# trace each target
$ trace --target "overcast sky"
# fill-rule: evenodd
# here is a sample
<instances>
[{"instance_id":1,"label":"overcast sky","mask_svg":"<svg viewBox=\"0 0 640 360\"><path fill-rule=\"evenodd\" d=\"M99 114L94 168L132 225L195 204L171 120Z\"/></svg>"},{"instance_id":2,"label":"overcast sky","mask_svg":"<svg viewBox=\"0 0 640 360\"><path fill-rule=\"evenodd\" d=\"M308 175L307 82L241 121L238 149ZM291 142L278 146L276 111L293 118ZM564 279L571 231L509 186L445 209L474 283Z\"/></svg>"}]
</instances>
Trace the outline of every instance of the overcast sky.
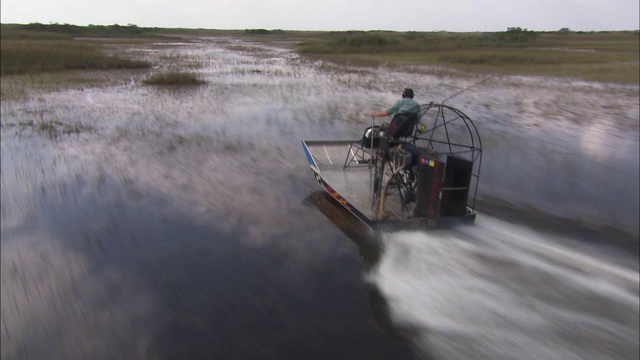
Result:
<instances>
[{"instance_id":1,"label":"overcast sky","mask_svg":"<svg viewBox=\"0 0 640 360\"><path fill-rule=\"evenodd\" d=\"M408 31L502 31L516 26L532 30L546 31L567 28L578 31L619 30L635 30L639 28L639 0L442 0L438 1L422 0L216 0L210 1L182 0L1 0L1 23L67 23L77 25L121 25L134 24L140 26L221 29L243 29L254 28L296 30L385 30Z\"/></svg>"}]
</instances>

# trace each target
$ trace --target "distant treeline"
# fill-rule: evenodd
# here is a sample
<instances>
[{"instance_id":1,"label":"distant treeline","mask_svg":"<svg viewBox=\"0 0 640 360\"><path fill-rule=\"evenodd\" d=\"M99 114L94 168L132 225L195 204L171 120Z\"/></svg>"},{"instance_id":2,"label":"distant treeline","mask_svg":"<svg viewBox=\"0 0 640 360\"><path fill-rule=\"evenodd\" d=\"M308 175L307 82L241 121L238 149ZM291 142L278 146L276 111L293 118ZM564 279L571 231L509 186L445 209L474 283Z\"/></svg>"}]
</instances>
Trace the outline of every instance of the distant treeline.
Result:
<instances>
[{"instance_id":1,"label":"distant treeline","mask_svg":"<svg viewBox=\"0 0 640 360\"><path fill-rule=\"evenodd\" d=\"M243 31L248 34L256 34L260 35L275 34L283 34L284 32L283 30L279 29L272 30L260 29L247 29Z\"/></svg>"},{"instance_id":2,"label":"distant treeline","mask_svg":"<svg viewBox=\"0 0 640 360\"><path fill-rule=\"evenodd\" d=\"M94 25L82 26L67 24L59 24L55 23L51 24L31 23L26 25L17 25L20 29L24 30L59 33L73 35L96 36L112 36L135 35L139 35L146 31L150 31L155 30L152 28L141 28L134 24L122 25L115 24L113 25Z\"/></svg>"},{"instance_id":3,"label":"distant treeline","mask_svg":"<svg viewBox=\"0 0 640 360\"><path fill-rule=\"evenodd\" d=\"M299 50L305 53L370 53L396 51L409 52L417 52L447 49L460 49L472 47L521 46L534 42L540 33L518 27L514 27L502 32L478 33L418 32L411 31L403 33L399 32L375 31L368 32L362 31L331 32L325 41L313 41L303 44Z\"/></svg>"},{"instance_id":4,"label":"distant treeline","mask_svg":"<svg viewBox=\"0 0 640 360\"><path fill-rule=\"evenodd\" d=\"M112 37L121 36L137 36L143 34L152 34L172 32L179 32L208 31L205 29L173 29L153 27L140 27L134 24L121 25L117 24L109 25L95 25L81 26L69 24L61 24L55 23L49 24L33 23L27 24L3 24L2 28L10 28L16 30L24 30L29 31L55 33L76 36ZM254 35L283 34L286 32L280 29L271 30L263 29L245 29L243 33ZM217 30L209 30L214 32Z\"/></svg>"},{"instance_id":5,"label":"distant treeline","mask_svg":"<svg viewBox=\"0 0 640 360\"><path fill-rule=\"evenodd\" d=\"M428 64L474 71L507 72L519 74L538 74L556 76L574 76L592 80L638 83L638 52L640 48L638 30L618 31L578 32L563 28L558 31L535 31L514 27L498 32L416 32L378 31L299 31L256 29L232 30L164 28L150 28L133 25L97 25L81 26L66 24L48 24L32 23L27 25L15 24L0 24L1 52L1 75L80 69L112 69L150 67L148 63L105 51L103 38L127 39L136 44L161 41L173 42L178 35L186 42L193 36L247 37L252 40L270 42L276 39L285 39L296 52L318 57L325 55L334 60L342 58L352 62L362 58L364 63ZM100 38L100 41L91 41L87 38Z\"/></svg>"},{"instance_id":6,"label":"distant treeline","mask_svg":"<svg viewBox=\"0 0 640 360\"><path fill-rule=\"evenodd\" d=\"M320 35L316 38L301 43L298 49L300 53L321 54L355 54L400 52L411 53L421 53L439 51L446 51L497 48L521 48L547 46L554 46L564 43L568 40L576 40L581 36L585 39L592 39L596 41L609 38L609 33L614 34L611 38L630 34L637 36L638 32L574 32L566 28L551 32L543 32L530 30L517 27L510 27L506 31L490 32L467 32L459 33L442 31L438 32L428 32L356 31L328 32ZM628 39L633 40L629 35Z\"/></svg>"},{"instance_id":7,"label":"distant treeline","mask_svg":"<svg viewBox=\"0 0 640 360\"><path fill-rule=\"evenodd\" d=\"M496 32L491 35L492 40L502 42L517 43L521 43L532 42L538 37L538 33L525 29L518 27L512 27L503 32Z\"/></svg>"},{"instance_id":8,"label":"distant treeline","mask_svg":"<svg viewBox=\"0 0 640 360\"><path fill-rule=\"evenodd\" d=\"M61 24L57 23L43 24L38 22L26 24L1 24L2 30L23 30L37 32L53 33L76 36L116 37L121 36L136 36L145 34L154 35L166 33L189 34L194 33L209 33L214 34L227 33L236 34L244 32L249 35L281 35L295 33L296 37L306 33L323 34L328 35L332 38L339 36L350 38L364 35L375 39L371 40L375 43L380 42L380 37L391 37L387 40L398 39L398 35L405 38L432 36L439 34L480 35L483 40L491 40L498 42L524 43L531 42L537 38L539 34L583 34L588 32L579 31L575 32L567 28L563 28L558 31L537 31L529 30L518 27L511 27L501 32L466 32L460 33L443 31L435 32L422 32L414 31L402 32L379 30L366 31L362 30L338 31L329 31L325 32L319 31L290 31L279 29L269 30L261 28L256 29L232 30L176 28L140 27L134 24L121 25L117 24L109 25L92 25L82 26L70 24ZM596 33L607 33L605 30ZM637 35L639 31L632 32Z\"/></svg>"}]
</instances>

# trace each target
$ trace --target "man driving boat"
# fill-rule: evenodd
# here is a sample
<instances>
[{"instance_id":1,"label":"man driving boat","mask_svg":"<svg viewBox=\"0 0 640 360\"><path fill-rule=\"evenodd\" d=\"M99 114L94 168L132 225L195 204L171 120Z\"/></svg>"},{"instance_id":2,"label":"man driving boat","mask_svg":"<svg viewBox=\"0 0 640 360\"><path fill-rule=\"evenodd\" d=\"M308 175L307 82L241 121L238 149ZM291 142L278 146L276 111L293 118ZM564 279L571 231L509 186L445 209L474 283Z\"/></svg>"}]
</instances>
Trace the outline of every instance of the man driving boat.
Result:
<instances>
[{"instance_id":1,"label":"man driving boat","mask_svg":"<svg viewBox=\"0 0 640 360\"><path fill-rule=\"evenodd\" d=\"M418 118L420 111L420 104L413 100L414 96L414 91L410 88L405 88L402 94L402 98L386 110L378 112L374 112L370 115L374 118L391 115L395 115L390 123L383 123L381 129L383 134L395 140L408 135L411 134L414 126L418 122Z\"/></svg>"}]
</instances>

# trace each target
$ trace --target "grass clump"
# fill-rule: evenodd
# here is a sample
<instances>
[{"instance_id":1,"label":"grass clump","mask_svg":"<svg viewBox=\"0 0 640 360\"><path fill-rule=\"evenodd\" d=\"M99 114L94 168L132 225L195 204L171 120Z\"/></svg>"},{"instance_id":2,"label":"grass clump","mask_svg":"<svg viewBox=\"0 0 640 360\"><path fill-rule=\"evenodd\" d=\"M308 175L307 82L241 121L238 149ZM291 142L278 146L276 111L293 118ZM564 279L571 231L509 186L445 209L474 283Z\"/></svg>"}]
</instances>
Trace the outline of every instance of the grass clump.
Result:
<instances>
[{"instance_id":1,"label":"grass clump","mask_svg":"<svg viewBox=\"0 0 640 360\"><path fill-rule=\"evenodd\" d=\"M20 122L16 124L12 123L0 123L0 128L8 128L17 127L19 130L18 134L24 134L25 131L30 130L34 133L38 133L43 134L50 138L60 138L61 136L74 134L78 135L81 133L94 131L92 127L80 123L74 124L66 124L62 122L54 120L43 120L41 119L36 121L32 120Z\"/></svg>"},{"instance_id":2,"label":"grass clump","mask_svg":"<svg viewBox=\"0 0 640 360\"><path fill-rule=\"evenodd\" d=\"M385 36L381 34L364 34L357 36L342 36L329 42L328 46L338 53L366 53L387 51L396 48L399 43L398 39Z\"/></svg>"},{"instance_id":3,"label":"grass clump","mask_svg":"<svg viewBox=\"0 0 640 360\"><path fill-rule=\"evenodd\" d=\"M163 72L154 74L143 80L143 83L149 85L199 85L205 82L197 75L193 73L189 72L173 71L168 72Z\"/></svg>"}]
</instances>

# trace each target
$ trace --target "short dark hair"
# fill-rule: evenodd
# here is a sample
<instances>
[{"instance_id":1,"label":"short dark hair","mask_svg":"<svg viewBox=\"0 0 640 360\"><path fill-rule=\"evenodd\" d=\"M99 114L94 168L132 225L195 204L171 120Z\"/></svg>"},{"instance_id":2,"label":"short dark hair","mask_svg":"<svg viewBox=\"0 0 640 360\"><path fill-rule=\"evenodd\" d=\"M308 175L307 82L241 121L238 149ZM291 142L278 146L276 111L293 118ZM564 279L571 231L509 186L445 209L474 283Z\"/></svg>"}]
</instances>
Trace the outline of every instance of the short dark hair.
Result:
<instances>
[{"instance_id":1,"label":"short dark hair","mask_svg":"<svg viewBox=\"0 0 640 360\"><path fill-rule=\"evenodd\" d=\"M414 93L412 89L410 88L405 88L402 95L402 98L409 98L413 99L414 97Z\"/></svg>"}]
</instances>

